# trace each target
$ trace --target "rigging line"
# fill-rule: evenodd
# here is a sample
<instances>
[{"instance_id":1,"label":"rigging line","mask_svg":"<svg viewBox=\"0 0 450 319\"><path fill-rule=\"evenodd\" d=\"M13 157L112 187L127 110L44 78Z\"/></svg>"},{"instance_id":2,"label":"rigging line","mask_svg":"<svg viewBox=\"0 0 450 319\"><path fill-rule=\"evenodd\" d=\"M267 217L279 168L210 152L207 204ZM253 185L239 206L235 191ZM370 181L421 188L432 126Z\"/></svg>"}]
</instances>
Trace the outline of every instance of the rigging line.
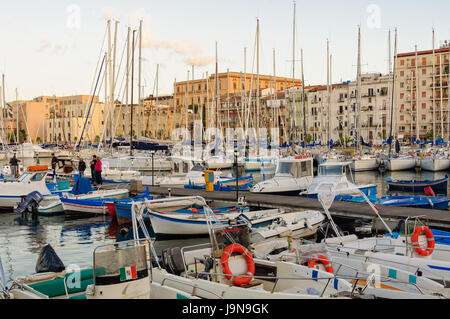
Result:
<instances>
[{"instance_id":1,"label":"rigging line","mask_svg":"<svg viewBox=\"0 0 450 319\"><path fill-rule=\"evenodd\" d=\"M107 26L105 29L105 33L103 39L102 45L101 46L100 53L98 58L97 63L94 74L90 90L89 92L92 92L95 80L95 75L97 74L100 61L101 57L103 53L103 50L105 43L107 35ZM83 116L85 115L88 106L88 102L86 102L85 111L84 109ZM79 136L77 143L76 141L76 145L79 145L80 143L80 138ZM78 135L80 136L80 130L77 132L79 133Z\"/></svg>"},{"instance_id":2,"label":"rigging line","mask_svg":"<svg viewBox=\"0 0 450 319\"><path fill-rule=\"evenodd\" d=\"M79 146L82 141L83 136L87 121L88 121L87 119L89 115L90 110L95 96L95 92L96 92L99 80L101 76L101 71L102 71L106 56L107 55L105 55L102 61L102 63L98 75L96 83L93 94L92 95L89 107L87 116L85 118L83 129L81 134L80 139L76 146L76 148L79 147Z\"/></svg>"}]
</instances>

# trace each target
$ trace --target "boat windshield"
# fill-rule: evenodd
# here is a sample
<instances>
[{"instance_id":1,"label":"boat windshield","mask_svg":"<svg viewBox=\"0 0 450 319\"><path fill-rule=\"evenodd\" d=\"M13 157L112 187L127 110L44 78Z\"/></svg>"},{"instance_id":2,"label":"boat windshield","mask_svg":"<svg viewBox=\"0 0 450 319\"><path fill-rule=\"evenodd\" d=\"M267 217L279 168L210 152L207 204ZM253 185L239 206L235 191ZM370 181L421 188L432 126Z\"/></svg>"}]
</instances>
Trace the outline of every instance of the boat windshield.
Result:
<instances>
[{"instance_id":1,"label":"boat windshield","mask_svg":"<svg viewBox=\"0 0 450 319\"><path fill-rule=\"evenodd\" d=\"M323 166L319 166L319 173L318 171L319 176L339 176L343 175L343 166L338 165L334 166L331 166L325 165Z\"/></svg>"},{"instance_id":2,"label":"boat windshield","mask_svg":"<svg viewBox=\"0 0 450 319\"><path fill-rule=\"evenodd\" d=\"M23 182L29 180L33 174L28 172L23 173L21 176L20 175L17 181L19 182Z\"/></svg>"},{"instance_id":3,"label":"boat windshield","mask_svg":"<svg viewBox=\"0 0 450 319\"><path fill-rule=\"evenodd\" d=\"M104 246L94 251L94 284L103 284L112 282L121 282L136 279L140 279L141 276L145 274L147 270L146 251L145 245L133 246L130 242L126 242L127 246L123 247L119 247L111 245Z\"/></svg>"},{"instance_id":4,"label":"boat windshield","mask_svg":"<svg viewBox=\"0 0 450 319\"><path fill-rule=\"evenodd\" d=\"M312 161L302 161L300 162L280 162L278 168L276 175L280 176L284 176L288 175L292 176L296 178L312 176Z\"/></svg>"},{"instance_id":5,"label":"boat windshield","mask_svg":"<svg viewBox=\"0 0 450 319\"><path fill-rule=\"evenodd\" d=\"M277 175L291 175L296 176L294 175L295 171L295 163L289 162L280 162L279 165L277 173Z\"/></svg>"}]
</instances>

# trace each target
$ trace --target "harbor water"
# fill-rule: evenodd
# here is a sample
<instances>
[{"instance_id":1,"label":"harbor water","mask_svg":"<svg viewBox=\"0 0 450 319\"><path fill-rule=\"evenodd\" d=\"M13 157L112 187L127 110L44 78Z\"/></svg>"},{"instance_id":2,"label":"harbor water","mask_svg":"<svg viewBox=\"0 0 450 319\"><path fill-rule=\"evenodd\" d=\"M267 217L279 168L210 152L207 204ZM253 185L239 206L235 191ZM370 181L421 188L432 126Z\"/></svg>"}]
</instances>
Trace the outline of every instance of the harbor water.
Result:
<instances>
[{"instance_id":1,"label":"harbor water","mask_svg":"<svg viewBox=\"0 0 450 319\"><path fill-rule=\"evenodd\" d=\"M66 216L43 217L39 216L38 220L23 219L21 215L3 211L0 215L0 254L7 279L11 281L18 276L28 275L35 272L35 265L42 247L49 244L53 247L65 265L75 265L82 268L91 266L93 252L95 247L103 244L114 243L121 234L119 227L111 221L109 216L84 217ZM418 172L414 171L388 172L381 174L377 171L355 173L356 182L363 184L372 183L377 184L378 196L384 196L387 192L386 178L391 177L395 179L415 179L419 180L444 178L447 172L439 172L435 173L422 171ZM161 240L155 241L155 247L158 254L164 249L170 247L192 245L209 242L209 237L183 239ZM256 181L273 177L273 173L251 173Z\"/></svg>"}]
</instances>

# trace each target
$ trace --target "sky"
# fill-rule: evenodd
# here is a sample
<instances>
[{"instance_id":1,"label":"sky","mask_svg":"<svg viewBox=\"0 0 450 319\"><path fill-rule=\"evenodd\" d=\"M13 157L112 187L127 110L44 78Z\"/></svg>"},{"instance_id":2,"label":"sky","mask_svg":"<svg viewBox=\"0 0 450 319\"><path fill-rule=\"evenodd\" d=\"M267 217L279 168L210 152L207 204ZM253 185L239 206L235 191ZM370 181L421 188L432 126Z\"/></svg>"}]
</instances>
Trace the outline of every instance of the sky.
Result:
<instances>
[{"instance_id":1,"label":"sky","mask_svg":"<svg viewBox=\"0 0 450 319\"><path fill-rule=\"evenodd\" d=\"M106 30L106 20L110 18L119 21L117 51L118 65L122 56L128 26L137 30L139 19L143 19L142 79L144 95L155 94L156 65L159 65L159 95L173 93L173 82L185 80L194 63L194 75L196 79L215 72L215 45L218 41L219 72L244 71L244 48L247 47L247 72L256 71L254 60L256 21L260 18L261 49L260 74L274 74L273 51L275 50L275 69L278 76L292 77L293 0L157 0L69 0L16 0L3 3L0 13L0 72L5 74L6 101L15 100L16 87L19 99L30 99L42 95L60 96L90 93L99 57L103 55L106 47L101 50ZM405 0L387 1L383 0L307 1L297 0L296 5L295 77L300 79L300 48L304 50L304 63L305 81L307 85L325 84L327 76L326 59L328 38L332 57L332 78L334 83L355 79L357 60L357 26L361 25L362 71L386 73L388 69L388 31L398 27L398 53L409 52L417 45L419 50L432 49L432 28L436 33L436 48L450 37L450 25L448 21L450 2L446 0L433 0L427 1ZM119 73L117 96L122 96L123 77ZM135 82L138 74L136 61ZM103 88L99 98L103 100Z\"/></svg>"}]
</instances>

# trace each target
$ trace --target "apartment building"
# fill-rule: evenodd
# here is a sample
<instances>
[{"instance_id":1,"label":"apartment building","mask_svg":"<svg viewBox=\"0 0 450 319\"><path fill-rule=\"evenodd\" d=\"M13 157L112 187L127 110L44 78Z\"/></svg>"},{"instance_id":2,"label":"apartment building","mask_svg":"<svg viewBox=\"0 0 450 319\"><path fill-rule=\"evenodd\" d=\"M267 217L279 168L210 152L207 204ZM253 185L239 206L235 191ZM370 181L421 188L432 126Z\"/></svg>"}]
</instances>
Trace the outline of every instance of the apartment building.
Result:
<instances>
[{"instance_id":1,"label":"apartment building","mask_svg":"<svg viewBox=\"0 0 450 319\"><path fill-rule=\"evenodd\" d=\"M83 133L83 141L87 141L91 142L98 141L104 129L104 120L106 115L104 103L99 102L98 95L93 98L88 95L75 95L77 96L58 97L54 97L45 114L45 141L52 143L63 143L72 144L76 143L79 136ZM90 115L86 124L85 122L85 113L88 109ZM82 132L84 126L84 132Z\"/></svg>"},{"instance_id":2,"label":"apartment building","mask_svg":"<svg viewBox=\"0 0 450 319\"><path fill-rule=\"evenodd\" d=\"M311 141L326 143L328 138L328 130L330 130L329 138L334 141L353 140L355 136L355 129L359 127L356 121L357 85L356 81L330 85L330 92L328 92L328 87L323 85L317 86L310 86L306 88L307 100L307 108L306 131ZM360 107L361 135L365 142L374 143L381 143L389 133L389 116L391 101L392 76L374 73L361 75L360 90L360 99L359 103ZM302 111L301 98L296 104L298 125L303 129ZM328 104L328 97L331 99Z\"/></svg>"},{"instance_id":3,"label":"apartment building","mask_svg":"<svg viewBox=\"0 0 450 319\"><path fill-rule=\"evenodd\" d=\"M256 101L256 97L258 76L255 74L248 74L240 72L224 72L217 75L217 95L216 92L216 75L213 74L202 79L183 81L174 83L174 104L178 113L183 115L183 124L186 119L186 112L188 115L188 126L192 127L192 118L197 118L189 115L193 113L198 114L202 104L204 111L204 121L213 126L217 126L215 120L220 117L224 107L227 108L229 103L236 103L236 105L241 102L228 100L233 96L244 101L244 95L247 95L247 100L249 100L249 92L252 92L252 102ZM289 88L301 86L301 80L283 77L274 77L270 75L259 75L259 87L260 91L272 88L276 88L277 91L283 91ZM216 109L216 103L220 106Z\"/></svg>"},{"instance_id":4,"label":"apartment building","mask_svg":"<svg viewBox=\"0 0 450 319\"><path fill-rule=\"evenodd\" d=\"M396 104L397 106L395 119L397 123L398 132L398 138L407 141L413 136L422 140L432 140L433 130L435 134L435 139L441 137L448 141L449 129L449 104L448 100L449 64L450 49L447 45L434 50L417 51L399 54L397 55L396 64Z\"/></svg>"}]
</instances>

